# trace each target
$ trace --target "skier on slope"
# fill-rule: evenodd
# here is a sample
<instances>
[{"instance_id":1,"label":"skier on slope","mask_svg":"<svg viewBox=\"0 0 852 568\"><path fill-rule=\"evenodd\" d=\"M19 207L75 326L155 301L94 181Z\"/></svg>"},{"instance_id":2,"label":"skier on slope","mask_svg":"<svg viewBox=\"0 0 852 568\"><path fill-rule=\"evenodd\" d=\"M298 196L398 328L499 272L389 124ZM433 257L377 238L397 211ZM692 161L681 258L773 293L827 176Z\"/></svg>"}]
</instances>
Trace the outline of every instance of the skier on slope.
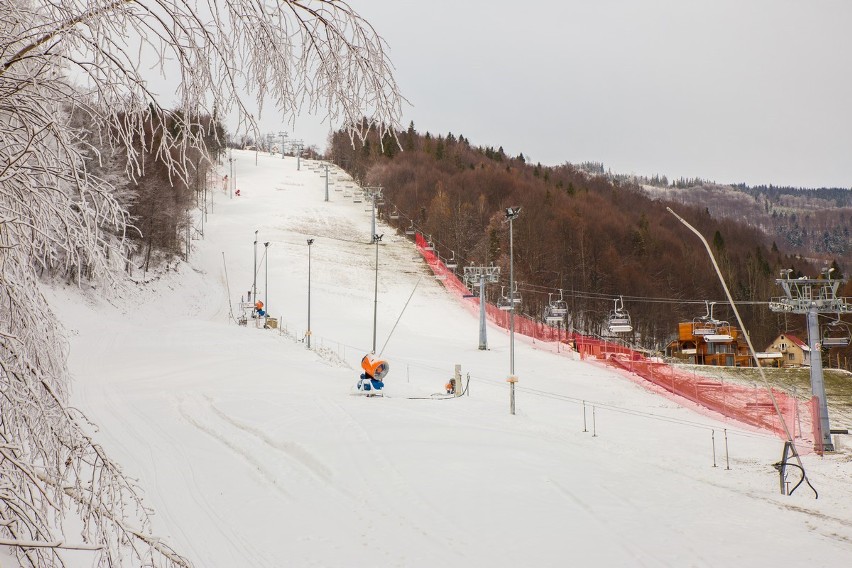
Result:
<instances>
[{"instance_id":1,"label":"skier on slope","mask_svg":"<svg viewBox=\"0 0 852 568\"><path fill-rule=\"evenodd\" d=\"M372 354L367 354L362 358L361 365L364 372L360 376L357 386L358 390L366 393L377 394L384 386L383 379L389 371L389 365L386 361L379 359Z\"/></svg>"}]
</instances>

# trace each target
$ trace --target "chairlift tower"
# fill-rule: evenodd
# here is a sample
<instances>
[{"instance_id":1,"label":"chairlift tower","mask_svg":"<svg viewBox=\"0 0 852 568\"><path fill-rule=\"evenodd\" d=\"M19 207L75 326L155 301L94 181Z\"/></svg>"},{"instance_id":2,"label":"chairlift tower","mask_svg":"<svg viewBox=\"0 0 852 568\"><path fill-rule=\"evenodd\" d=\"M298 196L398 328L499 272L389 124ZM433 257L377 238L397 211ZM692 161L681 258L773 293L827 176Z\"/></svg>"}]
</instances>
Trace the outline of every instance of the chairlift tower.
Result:
<instances>
[{"instance_id":1,"label":"chairlift tower","mask_svg":"<svg viewBox=\"0 0 852 568\"><path fill-rule=\"evenodd\" d=\"M304 144L302 140L292 140L291 145L295 154L297 158L297 171L300 171L300 158L301 154Z\"/></svg>"},{"instance_id":2,"label":"chairlift tower","mask_svg":"<svg viewBox=\"0 0 852 568\"><path fill-rule=\"evenodd\" d=\"M771 298L769 305L771 311L789 313L806 314L808 327L808 346L810 350L810 378L812 393L818 398L822 444L825 451L834 451L831 435L825 390L821 354L821 348L818 318L820 313L830 313L845 314L852 313L852 304L849 299L837 296L838 289L843 280L831 278L832 268L825 268L821 271L824 278L814 279L808 278L790 279L790 269L782 270L782 278L776 279L776 283L784 290L786 296Z\"/></svg>"},{"instance_id":3,"label":"chairlift tower","mask_svg":"<svg viewBox=\"0 0 852 568\"><path fill-rule=\"evenodd\" d=\"M371 236L372 234L371 244L373 244L376 233L376 222L377 202L381 200L383 196L382 193L383 187L379 186L365 186L363 189L365 196L372 203L371 212Z\"/></svg>"},{"instance_id":4,"label":"chairlift tower","mask_svg":"<svg viewBox=\"0 0 852 568\"><path fill-rule=\"evenodd\" d=\"M280 151L281 149L282 161L285 157L285 150L286 140L288 136L288 132L282 131L278 133L281 137L281 144Z\"/></svg>"},{"instance_id":5,"label":"chairlift tower","mask_svg":"<svg viewBox=\"0 0 852 568\"><path fill-rule=\"evenodd\" d=\"M500 267L493 266L468 266L464 267L464 279L465 283L469 288L474 283L479 283L480 314L479 350L487 350L486 319L485 283L498 283L500 276Z\"/></svg>"},{"instance_id":6,"label":"chairlift tower","mask_svg":"<svg viewBox=\"0 0 852 568\"><path fill-rule=\"evenodd\" d=\"M327 161L324 163L325 175L325 197L324 201L329 202L329 164Z\"/></svg>"}]
</instances>

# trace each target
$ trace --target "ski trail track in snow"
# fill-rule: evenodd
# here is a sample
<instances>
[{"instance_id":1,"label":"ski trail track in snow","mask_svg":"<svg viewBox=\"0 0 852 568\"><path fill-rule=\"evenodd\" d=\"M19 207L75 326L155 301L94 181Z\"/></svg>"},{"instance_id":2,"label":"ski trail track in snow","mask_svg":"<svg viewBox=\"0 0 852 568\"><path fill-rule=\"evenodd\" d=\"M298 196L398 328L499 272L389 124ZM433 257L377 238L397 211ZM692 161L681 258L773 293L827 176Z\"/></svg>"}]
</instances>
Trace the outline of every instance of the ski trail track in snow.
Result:
<instances>
[{"instance_id":1,"label":"ski trail track in snow","mask_svg":"<svg viewBox=\"0 0 852 568\"><path fill-rule=\"evenodd\" d=\"M217 203L204 241L194 241L190 269L169 270L106 310L96 302L65 308L84 320L81 335L73 340L74 401L101 427L97 438L138 479L156 513L153 528L199 565L211 568L238 566L543 566L768 566L797 557L810 566L834 566L852 553L848 477L840 461L808 459L822 497L815 503L802 485L792 497L777 496L777 475L769 465L779 457L779 442L681 409L605 368L550 353L552 346L516 337L518 415L508 415L508 332L488 324L489 351L477 350L478 318L431 277L414 246L380 222L377 349L383 346L419 277L424 276L384 352L392 367L384 400L350 396L372 329L376 246L369 244L370 215L333 192L327 204L315 173L299 172L290 160L265 160L256 168L254 154L236 152L244 196ZM223 250L233 304L252 286L254 230L260 243L271 242L257 276L258 293L288 333L236 326L227 319ZM440 402L406 399L440 390L455 363L472 376L472 396ZM711 467L710 428L716 428L717 460L722 458L720 430L729 427L732 471ZM312 351L297 340L307 328L308 237L317 239L312 248ZM583 430L582 400L603 405L597 409L597 437ZM608 410L606 406L629 409L643 416ZM826 475L838 483L818 483Z\"/></svg>"},{"instance_id":2,"label":"ski trail track in snow","mask_svg":"<svg viewBox=\"0 0 852 568\"><path fill-rule=\"evenodd\" d=\"M345 442L342 447L348 455L348 460L356 469L354 485L360 489L358 498L365 510L378 511L380 516L398 526L399 530L417 535L417 540L425 539L425 546L435 547L436 551L449 548L453 555L464 557L464 543L458 542L457 536L448 529L453 526L450 520L422 499L390 461L377 447L368 430L362 426L342 404L330 399L314 399L317 405ZM362 527L362 537L367 538L377 528L371 521L367 527ZM356 401L372 404L378 401L358 397Z\"/></svg>"}]
</instances>

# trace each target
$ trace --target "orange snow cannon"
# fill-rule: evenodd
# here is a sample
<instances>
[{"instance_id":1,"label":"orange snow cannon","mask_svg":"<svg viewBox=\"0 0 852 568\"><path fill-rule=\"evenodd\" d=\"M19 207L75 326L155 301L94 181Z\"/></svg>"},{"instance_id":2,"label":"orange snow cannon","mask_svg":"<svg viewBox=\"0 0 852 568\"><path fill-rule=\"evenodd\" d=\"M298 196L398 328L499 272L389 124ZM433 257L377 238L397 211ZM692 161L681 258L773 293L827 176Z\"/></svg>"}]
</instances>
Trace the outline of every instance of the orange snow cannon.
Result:
<instances>
[{"instance_id":1,"label":"orange snow cannon","mask_svg":"<svg viewBox=\"0 0 852 568\"><path fill-rule=\"evenodd\" d=\"M361 363L362 368L368 376L377 380L382 380L387 374L389 370L389 365L386 361L376 358L373 355L369 354L363 357Z\"/></svg>"}]
</instances>

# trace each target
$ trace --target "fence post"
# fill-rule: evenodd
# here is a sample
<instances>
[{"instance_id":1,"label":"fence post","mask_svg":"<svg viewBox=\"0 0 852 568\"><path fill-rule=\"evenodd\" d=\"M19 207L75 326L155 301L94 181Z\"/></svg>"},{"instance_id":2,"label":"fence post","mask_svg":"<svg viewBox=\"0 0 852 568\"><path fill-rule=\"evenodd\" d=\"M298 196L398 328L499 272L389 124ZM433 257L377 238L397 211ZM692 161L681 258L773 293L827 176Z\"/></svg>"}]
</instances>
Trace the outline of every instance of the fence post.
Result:
<instances>
[{"instance_id":1,"label":"fence post","mask_svg":"<svg viewBox=\"0 0 852 568\"><path fill-rule=\"evenodd\" d=\"M596 409L594 405L592 406L593 416L593 421L592 419L593 425L593 437L596 437Z\"/></svg>"},{"instance_id":2,"label":"fence post","mask_svg":"<svg viewBox=\"0 0 852 568\"><path fill-rule=\"evenodd\" d=\"M814 436L814 450L820 455L824 455L823 433L821 425L820 406L818 397L814 395L811 400L810 404L812 423L812 428Z\"/></svg>"},{"instance_id":3,"label":"fence post","mask_svg":"<svg viewBox=\"0 0 852 568\"><path fill-rule=\"evenodd\" d=\"M711 430L711 437L713 456L713 468L717 467L716 461L715 450L715 430Z\"/></svg>"},{"instance_id":4,"label":"fence post","mask_svg":"<svg viewBox=\"0 0 852 568\"><path fill-rule=\"evenodd\" d=\"M726 470L730 470L729 459L728 444L727 429L724 429L725 446L726 464Z\"/></svg>"}]
</instances>

